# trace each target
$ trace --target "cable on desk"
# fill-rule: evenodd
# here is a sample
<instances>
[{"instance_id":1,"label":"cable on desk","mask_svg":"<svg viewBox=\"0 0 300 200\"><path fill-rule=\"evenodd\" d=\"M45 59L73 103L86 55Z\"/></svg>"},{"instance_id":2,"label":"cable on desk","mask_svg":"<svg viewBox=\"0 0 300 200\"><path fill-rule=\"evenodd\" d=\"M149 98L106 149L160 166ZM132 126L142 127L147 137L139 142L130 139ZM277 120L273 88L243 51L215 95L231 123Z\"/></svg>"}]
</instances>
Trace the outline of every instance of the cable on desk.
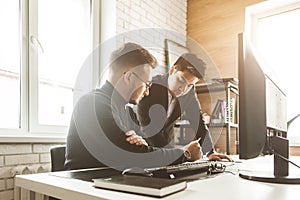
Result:
<instances>
[{"instance_id":1,"label":"cable on desk","mask_svg":"<svg viewBox=\"0 0 300 200\"><path fill-rule=\"evenodd\" d=\"M273 152L271 153L274 153L275 154L282 159L290 163L298 168L300 168L300 166L295 163L292 161L286 158L274 150L269 149Z\"/></svg>"},{"instance_id":2,"label":"cable on desk","mask_svg":"<svg viewBox=\"0 0 300 200\"><path fill-rule=\"evenodd\" d=\"M275 155L286 161L290 163L298 168L300 168L300 166L295 163L282 155L276 151L272 148L271 149L269 142L271 141L267 140L266 144L268 149L270 152L270 153Z\"/></svg>"}]
</instances>

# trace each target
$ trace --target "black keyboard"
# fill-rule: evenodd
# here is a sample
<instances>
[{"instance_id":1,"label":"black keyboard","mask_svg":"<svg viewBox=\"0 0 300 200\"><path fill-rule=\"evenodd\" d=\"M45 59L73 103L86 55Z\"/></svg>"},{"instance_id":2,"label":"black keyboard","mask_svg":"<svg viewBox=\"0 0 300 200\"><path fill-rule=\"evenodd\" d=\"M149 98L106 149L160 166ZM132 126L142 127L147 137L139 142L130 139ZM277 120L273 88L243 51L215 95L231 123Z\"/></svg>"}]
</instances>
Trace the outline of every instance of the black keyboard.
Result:
<instances>
[{"instance_id":1,"label":"black keyboard","mask_svg":"<svg viewBox=\"0 0 300 200\"><path fill-rule=\"evenodd\" d=\"M189 162L176 165L167 166L165 167L151 168L147 168L146 170L152 173L154 177L167 178L171 178L171 179L183 177L198 174L208 174L210 171L212 167L212 166L211 162L207 161L199 161L197 162Z\"/></svg>"}]
</instances>

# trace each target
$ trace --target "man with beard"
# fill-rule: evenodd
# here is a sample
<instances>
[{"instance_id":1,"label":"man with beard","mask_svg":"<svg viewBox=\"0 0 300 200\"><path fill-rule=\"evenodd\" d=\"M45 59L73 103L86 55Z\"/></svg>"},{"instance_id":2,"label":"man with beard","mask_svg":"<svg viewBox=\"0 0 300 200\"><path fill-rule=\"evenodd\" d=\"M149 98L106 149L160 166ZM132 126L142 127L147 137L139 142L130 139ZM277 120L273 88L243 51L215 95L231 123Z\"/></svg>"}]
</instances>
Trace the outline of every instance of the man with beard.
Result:
<instances>
[{"instance_id":1,"label":"man with beard","mask_svg":"<svg viewBox=\"0 0 300 200\"><path fill-rule=\"evenodd\" d=\"M128 104L138 104L143 97L148 95L151 84L150 79L150 70L156 66L156 59L145 49L139 45L132 43L126 43L124 46L112 53L109 66L110 71L108 79L102 87L91 92L85 95L79 100L74 109L67 138L66 157L65 165L66 169L75 169L90 168L106 166L113 167L121 170L130 167L154 167L180 163L187 161L194 161L201 158L201 148L198 142L194 141L190 143L182 148L162 148L150 146L144 143L136 145L126 141L127 137L126 133L136 133L140 131L139 123L132 119L132 114L129 108Z\"/></svg>"}]
</instances>

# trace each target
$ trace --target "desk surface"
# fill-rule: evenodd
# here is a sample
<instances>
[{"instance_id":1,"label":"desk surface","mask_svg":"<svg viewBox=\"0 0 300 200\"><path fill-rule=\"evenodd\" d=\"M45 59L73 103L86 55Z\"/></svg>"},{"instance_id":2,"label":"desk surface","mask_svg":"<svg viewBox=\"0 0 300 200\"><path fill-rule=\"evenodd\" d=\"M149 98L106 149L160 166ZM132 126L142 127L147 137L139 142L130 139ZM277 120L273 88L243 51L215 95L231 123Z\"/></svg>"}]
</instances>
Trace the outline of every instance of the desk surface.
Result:
<instances>
[{"instance_id":1,"label":"desk surface","mask_svg":"<svg viewBox=\"0 0 300 200\"><path fill-rule=\"evenodd\" d=\"M238 176L238 171L266 171L267 168L272 169L272 157L268 156L249 160L245 160L232 166L228 166L226 169L232 173L224 173L211 178L189 182L186 190L167 196L164 198L158 198L126 193L101 189L93 187L93 183L75 179L53 176L53 173L47 173L28 175L18 175L15 179L15 200L19 199L23 190L29 190L38 193L64 199L73 200L82 200L117 199L115 200L126 199L161 199L165 200L174 199L196 199L239 200L253 200L257 199L262 200L291 200L297 199L300 195L300 185L275 184L258 182L245 180ZM300 177L300 170L290 164L290 172L293 174L298 174ZM299 164L300 157L292 157L291 160Z\"/></svg>"}]
</instances>

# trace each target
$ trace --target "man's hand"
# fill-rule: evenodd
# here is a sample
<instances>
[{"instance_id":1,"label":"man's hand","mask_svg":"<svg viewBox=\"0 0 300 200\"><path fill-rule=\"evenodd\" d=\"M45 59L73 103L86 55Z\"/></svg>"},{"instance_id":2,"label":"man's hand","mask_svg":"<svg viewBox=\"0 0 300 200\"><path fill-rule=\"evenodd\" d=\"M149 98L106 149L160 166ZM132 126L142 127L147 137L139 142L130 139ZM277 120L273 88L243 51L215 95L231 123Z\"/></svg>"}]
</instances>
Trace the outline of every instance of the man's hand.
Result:
<instances>
[{"instance_id":1,"label":"man's hand","mask_svg":"<svg viewBox=\"0 0 300 200\"><path fill-rule=\"evenodd\" d=\"M210 161L222 161L220 160L225 159L231 162L233 162L233 161L228 155L219 153L213 153L209 155L208 158Z\"/></svg>"},{"instance_id":2,"label":"man's hand","mask_svg":"<svg viewBox=\"0 0 300 200\"><path fill-rule=\"evenodd\" d=\"M130 143L130 144L134 144L139 146L142 145L148 146L147 142L140 136L139 136L134 132L136 131L131 130L125 133L126 137L127 135L126 141Z\"/></svg>"},{"instance_id":3,"label":"man's hand","mask_svg":"<svg viewBox=\"0 0 300 200\"><path fill-rule=\"evenodd\" d=\"M187 145L183 147L184 150L189 152L191 157L189 160L190 161L195 161L201 159L202 156L202 152L201 147L198 141L193 141L191 142Z\"/></svg>"}]
</instances>

